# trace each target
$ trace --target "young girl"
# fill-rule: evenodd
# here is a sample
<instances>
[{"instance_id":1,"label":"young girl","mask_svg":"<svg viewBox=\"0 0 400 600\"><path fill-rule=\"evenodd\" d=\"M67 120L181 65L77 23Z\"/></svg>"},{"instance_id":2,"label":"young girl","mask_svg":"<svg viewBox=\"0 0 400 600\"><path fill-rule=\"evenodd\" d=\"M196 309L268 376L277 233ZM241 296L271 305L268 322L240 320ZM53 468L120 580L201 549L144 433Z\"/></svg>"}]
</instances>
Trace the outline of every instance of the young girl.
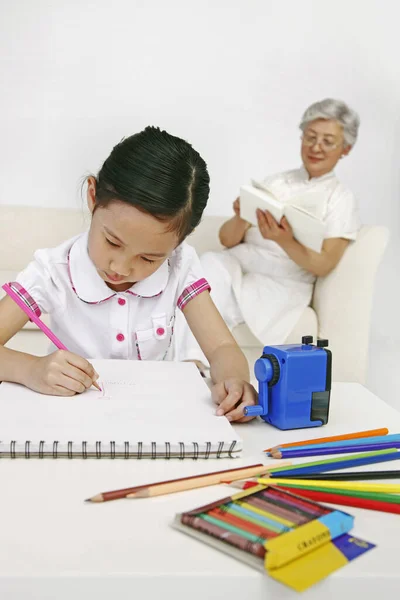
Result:
<instances>
[{"instance_id":1,"label":"young girl","mask_svg":"<svg viewBox=\"0 0 400 600\"><path fill-rule=\"evenodd\" d=\"M34 259L11 286L39 317L42 311L51 315L51 329L70 351L56 351L42 358L4 348L4 344L22 328L28 319L24 312L7 296L0 303L0 381L16 382L45 394L70 396L88 389L99 376L85 357L143 360L170 360L176 308L182 311L192 332L211 365L214 401L218 404L217 415L224 415L230 420L243 420L243 407L256 402L256 392L250 384L247 362L210 298L210 287L202 275L200 264L194 250L182 241L199 223L209 196L209 177L205 162L188 143L157 128L147 127L144 131L125 139L115 146L96 177L92 176L87 179L87 201L92 217L89 231L63 243L56 248L37 250Z\"/></svg>"}]
</instances>

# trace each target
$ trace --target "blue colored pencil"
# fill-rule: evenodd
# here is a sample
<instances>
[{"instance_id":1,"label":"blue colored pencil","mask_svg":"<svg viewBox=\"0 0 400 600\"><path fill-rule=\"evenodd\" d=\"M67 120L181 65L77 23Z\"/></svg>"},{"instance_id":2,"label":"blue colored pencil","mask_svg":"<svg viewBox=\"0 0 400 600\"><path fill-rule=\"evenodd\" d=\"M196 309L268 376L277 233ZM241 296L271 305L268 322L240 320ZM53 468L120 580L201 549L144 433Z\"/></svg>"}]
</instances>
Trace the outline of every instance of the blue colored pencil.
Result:
<instances>
[{"instance_id":1,"label":"blue colored pencil","mask_svg":"<svg viewBox=\"0 0 400 600\"><path fill-rule=\"evenodd\" d=\"M372 443L386 443L391 442L400 443L400 434L389 434L391 435L375 436L367 438L352 439L333 442L328 442L317 444L298 445L298 446L290 448L290 447L287 448L279 446L274 447L268 454L273 455L279 454L283 451L324 448L333 448L345 446L360 446Z\"/></svg>"},{"instance_id":2,"label":"blue colored pencil","mask_svg":"<svg viewBox=\"0 0 400 600\"><path fill-rule=\"evenodd\" d=\"M382 450L394 448L400 448L400 442L390 442L388 443L370 444L366 444L354 446L341 446L334 448L316 448L310 447L302 449L290 449L281 451L281 458L291 458L308 457L324 455L330 455L363 452L368 452L376 450Z\"/></svg>"},{"instance_id":3,"label":"blue colored pencil","mask_svg":"<svg viewBox=\"0 0 400 600\"><path fill-rule=\"evenodd\" d=\"M309 475L348 468L396 460L400 459L400 452L393 452L395 453L384 454L376 456L371 456L363 458L344 460L325 464L321 464L310 467L299 465L299 467L291 470L286 470L284 468L272 471L268 477L279 477L284 478L287 474L288 476L295 475Z\"/></svg>"}]
</instances>

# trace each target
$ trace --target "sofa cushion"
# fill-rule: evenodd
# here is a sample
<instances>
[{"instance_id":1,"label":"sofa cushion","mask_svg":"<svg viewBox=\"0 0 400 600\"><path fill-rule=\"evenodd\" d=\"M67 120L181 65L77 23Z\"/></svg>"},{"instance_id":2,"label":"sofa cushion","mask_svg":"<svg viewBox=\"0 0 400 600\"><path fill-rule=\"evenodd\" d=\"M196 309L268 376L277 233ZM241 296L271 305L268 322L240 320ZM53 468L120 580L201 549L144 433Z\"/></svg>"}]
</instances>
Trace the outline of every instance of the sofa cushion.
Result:
<instances>
[{"instance_id":1,"label":"sofa cushion","mask_svg":"<svg viewBox=\"0 0 400 600\"><path fill-rule=\"evenodd\" d=\"M300 343L303 335L312 335L316 340L318 332L318 322L316 312L310 307L306 307L295 327L286 340L285 343ZM232 332L239 346L243 348L262 348L262 346L269 344L267 339L263 343L254 336L246 324L243 323L234 328L233 332Z\"/></svg>"}]
</instances>

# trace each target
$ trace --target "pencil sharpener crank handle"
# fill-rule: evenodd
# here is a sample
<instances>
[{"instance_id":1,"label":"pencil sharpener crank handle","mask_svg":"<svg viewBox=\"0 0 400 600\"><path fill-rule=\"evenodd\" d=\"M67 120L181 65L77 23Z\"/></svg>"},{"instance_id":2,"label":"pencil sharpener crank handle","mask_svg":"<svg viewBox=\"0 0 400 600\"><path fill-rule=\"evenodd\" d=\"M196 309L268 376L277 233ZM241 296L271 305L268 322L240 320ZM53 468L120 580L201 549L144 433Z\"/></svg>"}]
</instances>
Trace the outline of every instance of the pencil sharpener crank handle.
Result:
<instances>
[{"instance_id":1,"label":"pencil sharpener crank handle","mask_svg":"<svg viewBox=\"0 0 400 600\"><path fill-rule=\"evenodd\" d=\"M268 414L269 394L269 388L276 383L279 378L279 363L274 355L268 354L264 354L255 363L254 371L257 379L260 383L259 388L259 393L258 404L254 406L249 406L244 408L244 414L247 416L264 416Z\"/></svg>"}]
</instances>

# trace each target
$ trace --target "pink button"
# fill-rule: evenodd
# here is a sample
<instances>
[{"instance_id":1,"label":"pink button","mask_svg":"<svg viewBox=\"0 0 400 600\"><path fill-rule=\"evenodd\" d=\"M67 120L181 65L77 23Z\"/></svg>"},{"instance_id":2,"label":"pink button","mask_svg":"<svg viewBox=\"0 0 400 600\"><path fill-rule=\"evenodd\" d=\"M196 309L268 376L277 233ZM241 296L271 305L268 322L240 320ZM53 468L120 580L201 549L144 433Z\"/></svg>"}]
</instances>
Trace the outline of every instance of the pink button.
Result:
<instances>
[{"instance_id":1,"label":"pink button","mask_svg":"<svg viewBox=\"0 0 400 600\"><path fill-rule=\"evenodd\" d=\"M160 327L158 328L157 328L156 332L158 336L160 336L164 335L165 331L165 329L161 327Z\"/></svg>"},{"instance_id":2,"label":"pink button","mask_svg":"<svg viewBox=\"0 0 400 600\"><path fill-rule=\"evenodd\" d=\"M120 334L117 334L116 339L120 342L124 341L125 337L122 333L118 333Z\"/></svg>"},{"instance_id":3,"label":"pink button","mask_svg":"<svg viewBox=\"0 0 400 600\"><path fill-rule=\"evenodd\" d=\"M126 304L126 300L122 298L118 298L118 304L122 306Z\"/></svg>"}]
</instances>

